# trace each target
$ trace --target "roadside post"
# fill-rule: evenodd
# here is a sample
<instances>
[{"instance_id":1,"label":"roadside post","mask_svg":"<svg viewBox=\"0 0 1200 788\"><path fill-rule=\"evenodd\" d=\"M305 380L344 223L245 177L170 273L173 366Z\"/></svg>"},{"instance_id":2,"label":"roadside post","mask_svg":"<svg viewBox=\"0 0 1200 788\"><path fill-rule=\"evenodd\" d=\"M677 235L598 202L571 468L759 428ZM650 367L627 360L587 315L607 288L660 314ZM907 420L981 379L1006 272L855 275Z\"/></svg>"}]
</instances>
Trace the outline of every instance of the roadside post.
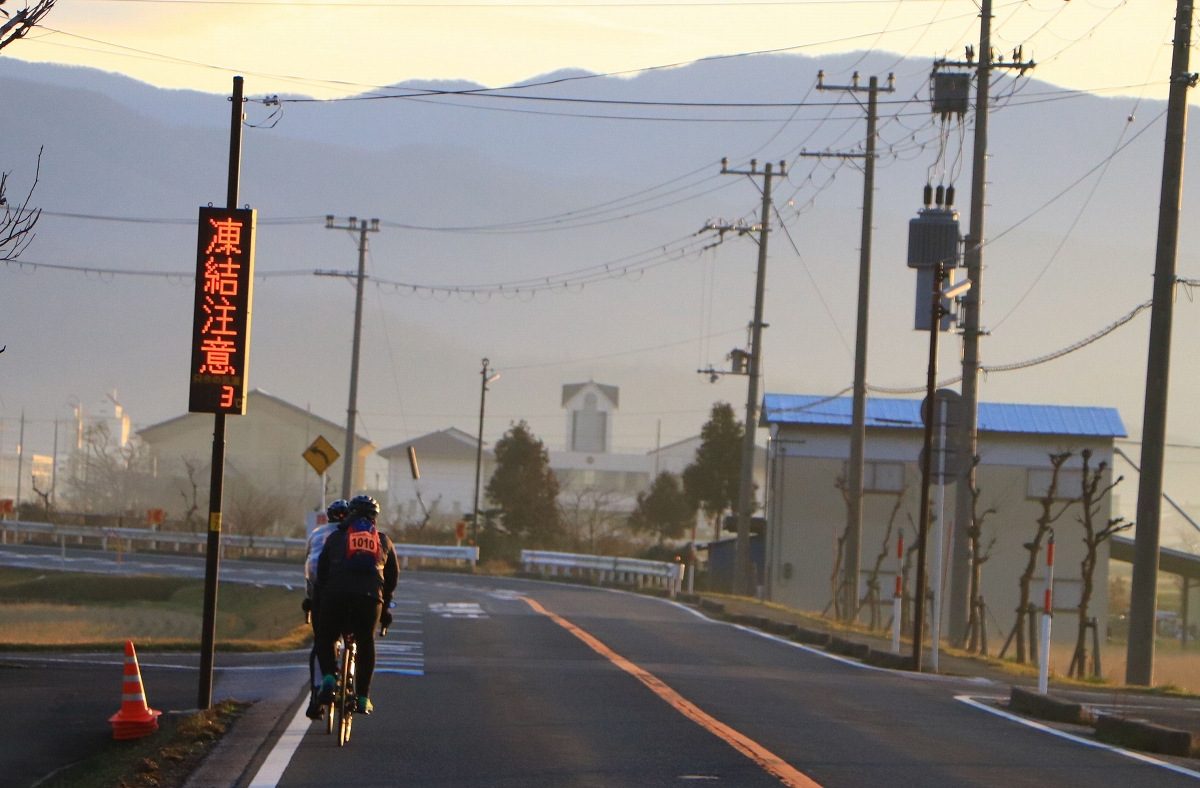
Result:
<instances>
[{"instance_id":1,"label":"roadside post","mask_svg":"<svg viewBox=\"0 0 1200 788\"><path fill-rule=\"evenodd\" d=\"M302 452L302 456L320 477L320 513L324 513L327 507L326 502L326 475L329 468L340 456L336 449L323 436L319 435L310 446Z\"/></svg>"},{"instance_id":2,"label":"roadside post","mask_svg":"<svg viewBox=\"0 0 1200 788\"><path fill-rule=\"evenodd\" d=\"M244 79L236 75L233 80L226 208L203 207L199 210L196 280L191 353L189 412L214 414L209 507L197 706L202 710L211 707L215 642L216 607L220 559L226 427L226 415L244 415L250 341L256 211L238 208L242 138Z\"/></svg>"},{"instance_id":3,"label":"roadside post","mask_svg":"<svg viewBox=\"0 0 1200 788\"><path fill-rule=\"evenodd\" d=\"M1050 652L1050 642L1052 619L1052 609L1054 574L1054 537L1051 533L1047 546L1047 570L1044 594L1044 607L1041 625L1041 647L1039 655L1039 681L1038 686L1039 692L1045 694L1048 689L1048 679Z\"/></svg>"},{"instance_id":4,"label":"roadside post","mask_svg":"<svg viewBox=\"0 0 1200 788\"><path fill-rule=\"evenodd\" d=\"M892 654L900 654L900 644L902 617L903 591L903 569L904 547L903 535L899 534L897 545L897 569L895 579L895 587L893 601L892 648Z\"/></svg>"}]
</instances>

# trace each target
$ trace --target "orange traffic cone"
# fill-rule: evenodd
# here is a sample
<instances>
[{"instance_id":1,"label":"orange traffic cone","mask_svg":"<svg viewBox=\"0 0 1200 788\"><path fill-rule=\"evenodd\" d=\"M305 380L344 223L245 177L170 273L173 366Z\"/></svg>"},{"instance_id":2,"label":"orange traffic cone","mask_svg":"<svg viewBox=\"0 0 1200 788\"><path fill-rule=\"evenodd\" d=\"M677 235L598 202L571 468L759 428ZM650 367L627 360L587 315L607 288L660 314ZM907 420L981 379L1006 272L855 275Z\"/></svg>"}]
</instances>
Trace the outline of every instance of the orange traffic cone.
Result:
<instances>
[{"instance_id":1,"label":"orange traffic cone","mask_svg":"<svg viewBox=\"0 0 1200 788\"><path fill-rule=\"evenodd\" d=\"M158 717L162 712L150 709L146 701L140 670L132 641L127 641L125 648L124 678L121 710L109 719L113 727L113 736L115 740L135 739L150 735L158 729Z\"/></svg>"}]
</instances>

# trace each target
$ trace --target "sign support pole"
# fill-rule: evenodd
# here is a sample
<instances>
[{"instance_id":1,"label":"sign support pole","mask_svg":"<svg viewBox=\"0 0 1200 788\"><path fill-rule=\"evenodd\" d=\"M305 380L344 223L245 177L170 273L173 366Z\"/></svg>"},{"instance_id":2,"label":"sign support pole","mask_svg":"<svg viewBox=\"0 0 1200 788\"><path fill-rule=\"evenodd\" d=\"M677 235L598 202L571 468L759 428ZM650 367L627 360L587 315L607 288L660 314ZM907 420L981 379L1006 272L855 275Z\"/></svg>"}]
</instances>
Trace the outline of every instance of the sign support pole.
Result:
<instances>
[{"instance_id":1,"label":"sign support pole","mask_svg":"<svg viewBox=\"0 0 1200 788\"><path fill-rule=\"evenodd\" d=\"M226 415L223 411L214 414L214 427L211 466L208 539L207 543L197 708L206 709L211 706L215 639L215 622L219 568L225 453ZM244 80L240 75L233 78L227 196L227 209L237 209L240 180Z\"/></svg>"}]
</instances>

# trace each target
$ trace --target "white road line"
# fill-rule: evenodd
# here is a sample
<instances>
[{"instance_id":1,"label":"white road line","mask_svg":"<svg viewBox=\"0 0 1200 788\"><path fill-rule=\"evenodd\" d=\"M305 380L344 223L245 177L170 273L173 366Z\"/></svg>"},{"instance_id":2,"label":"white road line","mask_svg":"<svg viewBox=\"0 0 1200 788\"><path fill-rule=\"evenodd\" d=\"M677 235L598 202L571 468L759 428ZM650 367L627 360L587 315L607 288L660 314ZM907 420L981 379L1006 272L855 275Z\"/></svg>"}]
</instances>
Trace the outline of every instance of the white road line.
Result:
<instances>
[{"instance_id":1,"label":"white road line","mask_svg":"<svg viewBox=\"0 0 1200 788\"><path fill-rule=\"evenodd\" d=\"M1037 730L1087 746L1105 750L1151 765L1200 780L1200 772L1195 771L1136 752L1065 732L982 703L968 695L958 695L955 699L970 706Z\"/></svg>"},{"instance_id":2,"label":"white road line","mask_svg":"<svg viewBox=\"0 0 1200 788\"><path fill-rule=\"evenodd\" d=\"M248 788L276 788L309 726L310 722L305 715L306 707L302 702L295 715L273 748L251 782Z\"/></svg>"}]
</instances>

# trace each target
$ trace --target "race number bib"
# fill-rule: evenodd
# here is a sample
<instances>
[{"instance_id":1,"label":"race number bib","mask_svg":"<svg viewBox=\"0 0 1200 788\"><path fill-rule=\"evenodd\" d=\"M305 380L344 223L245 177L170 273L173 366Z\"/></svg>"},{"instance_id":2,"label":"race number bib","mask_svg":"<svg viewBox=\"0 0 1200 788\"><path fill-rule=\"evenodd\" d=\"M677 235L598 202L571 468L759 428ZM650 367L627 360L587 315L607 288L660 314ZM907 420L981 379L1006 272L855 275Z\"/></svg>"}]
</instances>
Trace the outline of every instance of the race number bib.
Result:
<instances>
[{"instance_id":1,"label":"race number bib","mask_svg":"<svg viewBox=\"0 0 1200 788\"><path fill-rule=\"evenodd\" d=\"M354 532L348 533L348 547L347 551L348 557L355 557L364 553L369 554L373 557L378 556L380 552L380 545L378 531L372 530Z\"/></svg>"}]
</instances>

